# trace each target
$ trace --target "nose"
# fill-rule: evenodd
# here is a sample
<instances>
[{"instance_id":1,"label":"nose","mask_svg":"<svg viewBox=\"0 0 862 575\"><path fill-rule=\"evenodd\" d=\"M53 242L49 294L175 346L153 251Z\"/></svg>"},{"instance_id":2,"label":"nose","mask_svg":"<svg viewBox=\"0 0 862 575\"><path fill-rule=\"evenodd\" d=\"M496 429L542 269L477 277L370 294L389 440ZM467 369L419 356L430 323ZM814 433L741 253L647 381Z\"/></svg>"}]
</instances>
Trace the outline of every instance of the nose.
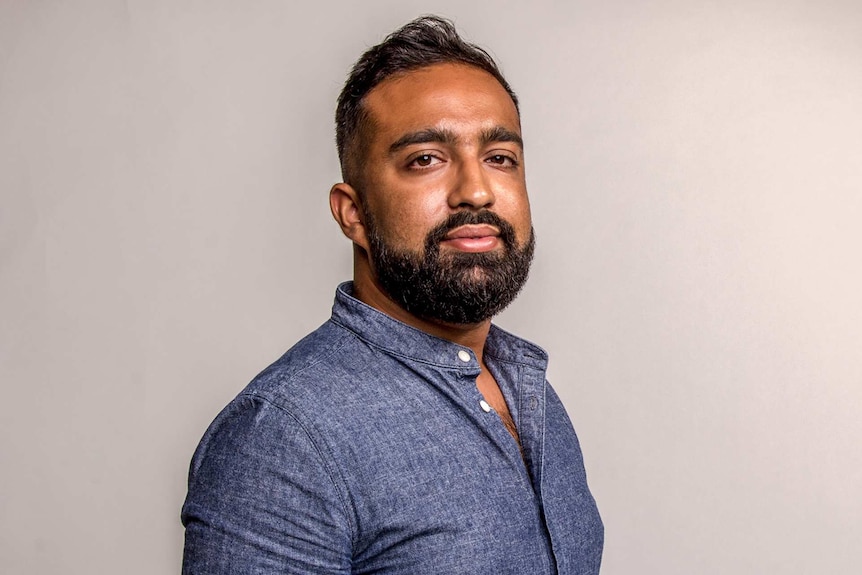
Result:
<instances>
[{"instance_id":1,"label":"nose","mask_svg":"<svg viewBox=\"0 0 862 575\"><path fill-rule=\"evenodd\" d=\"M477 209L488 208L493 204L495 199L491 183L484 165L480 159L461 162L456 173L449 198L449 204L452 209L464 208Z\"/></svg>"}]
</instances>

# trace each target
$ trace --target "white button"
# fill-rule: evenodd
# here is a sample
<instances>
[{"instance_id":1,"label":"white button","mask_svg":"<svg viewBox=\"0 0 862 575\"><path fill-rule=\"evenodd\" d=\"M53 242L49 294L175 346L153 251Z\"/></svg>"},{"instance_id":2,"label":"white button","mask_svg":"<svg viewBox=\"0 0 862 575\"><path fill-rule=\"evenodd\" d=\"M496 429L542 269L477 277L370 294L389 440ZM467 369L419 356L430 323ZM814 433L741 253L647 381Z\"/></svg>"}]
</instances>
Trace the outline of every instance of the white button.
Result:
<instances>
[{"instance_id":1,"label":"white button","mask_svg":"<svg viewBox=\"0 0 862 575\"><path fill-rule=\"evenodd\" d=\"M466 363L470 361L471 360L471 356L468 352L464 350L460 350L458 353L458 356L461 361Z\"/></svg>"},{"instance_id":2,"label":"white button","mask_svg":"<svg viewBox=\"0 0 862 575\"><path fill-rule=\"evenodd\" d=\"M489 404L484 400L480 400L479 404L483 411L487 412L486 413L491 411L491 408Z\"/></svg>"}]
</instances>

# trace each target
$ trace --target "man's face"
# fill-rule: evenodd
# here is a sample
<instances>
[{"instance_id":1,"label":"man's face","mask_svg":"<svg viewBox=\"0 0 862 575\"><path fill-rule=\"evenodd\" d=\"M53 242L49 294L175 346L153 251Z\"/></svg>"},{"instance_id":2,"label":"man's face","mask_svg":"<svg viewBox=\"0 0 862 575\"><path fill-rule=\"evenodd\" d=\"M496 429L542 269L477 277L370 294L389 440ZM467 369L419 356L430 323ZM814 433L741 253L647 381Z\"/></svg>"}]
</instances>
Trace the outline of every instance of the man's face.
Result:
<instances>
[{"instance_id":1,"label":"man's face","mask_svg":"<svg viewBox=\"0 0 862 575\"><path fill-rule=\"evenodd\" d=\"M477 68L456 64L437 64L388 79L370 92L363 103L371 119L365 143L363 174L364 221L369 241L370 258L379 286L403 308L417 316L457 324L477 323L489 318L509 304L525 282L533 250L533 238L526 187L519 119L515 106L505 89L489 74Z\"/></svg>"}]
</instances>

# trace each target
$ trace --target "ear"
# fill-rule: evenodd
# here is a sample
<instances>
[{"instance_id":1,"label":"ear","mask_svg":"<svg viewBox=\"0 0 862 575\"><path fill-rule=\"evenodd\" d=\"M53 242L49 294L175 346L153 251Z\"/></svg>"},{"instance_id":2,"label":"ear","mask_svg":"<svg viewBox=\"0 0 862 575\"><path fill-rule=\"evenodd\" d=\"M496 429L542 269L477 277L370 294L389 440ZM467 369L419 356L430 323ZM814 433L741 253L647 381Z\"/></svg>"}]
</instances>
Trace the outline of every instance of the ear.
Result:
<instances>
[{"instance_id":1,"label":"ear","mask_svg":"<svg viewBox=\"0 0 862 575\"><path fill-rule=\"evenodd\" d=\"M367 251L369 247L365 226L362 220L363 209L361 200L357 191L347 183L337 183L330 189L329 202L332 215L341 228L344 235L353 242Z\"/></svg>"}]
</instances>

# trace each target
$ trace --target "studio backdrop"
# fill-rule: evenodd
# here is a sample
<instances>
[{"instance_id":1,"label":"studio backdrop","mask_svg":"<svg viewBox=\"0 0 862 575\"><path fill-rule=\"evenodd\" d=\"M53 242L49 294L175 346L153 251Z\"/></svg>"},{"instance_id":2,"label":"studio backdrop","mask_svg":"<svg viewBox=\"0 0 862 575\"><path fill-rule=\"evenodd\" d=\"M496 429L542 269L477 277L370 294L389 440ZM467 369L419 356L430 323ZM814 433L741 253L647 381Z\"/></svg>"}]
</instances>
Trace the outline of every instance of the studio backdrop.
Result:
<instances>
[{"instance_id":1,"label":"studio backdrop","mask_svg":"<svg viewBox=\"0 0 862 575\"><path fill-rule=\"evenodd\" d=\"M351 276L351 247L329 215L327 191L340 177L334 143L334 101L355 58L398 26L429 10L452 19L466 38L488 48L521 98L527 177L538 244L535 265L523 295L496 321L550 351L550 380L559 392L580 435L589 481L606 525L604 575L856 575L862 562L862 42L862 4L854 0L458 1L343 1L5 0L0 7L0 572L17 575L167 574L179 572L183 533L179 518L190 456L210 420L255 374L328 317L336 284Z\"/></svg>"}]
</instances>

